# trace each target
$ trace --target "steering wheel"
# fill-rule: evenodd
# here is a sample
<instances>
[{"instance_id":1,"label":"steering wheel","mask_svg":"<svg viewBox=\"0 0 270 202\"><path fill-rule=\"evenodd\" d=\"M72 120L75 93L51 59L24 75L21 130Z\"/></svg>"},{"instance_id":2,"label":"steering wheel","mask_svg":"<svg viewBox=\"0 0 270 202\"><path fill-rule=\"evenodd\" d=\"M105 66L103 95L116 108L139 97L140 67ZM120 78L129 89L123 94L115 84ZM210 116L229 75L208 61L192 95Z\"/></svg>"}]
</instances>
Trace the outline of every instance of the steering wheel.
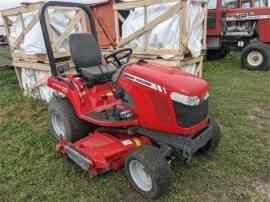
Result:
<instances>
[{"instance_id":1,"label":"steering wheel","mask_svg":"<svg viewBox=\"0 0 270 202\"><path fill-rule=\"evenodd\" d=\"M134 51L130 48L125 48L117 50L110 54L106 56L105 57L105 62L106 60L107 64L111 64L110 63L117 67L117 68L121 68L123 65L128 63L130 59L133 52ZM126 59L126 61L121 61L124 59Z\"/></svg>"}]
</instances>

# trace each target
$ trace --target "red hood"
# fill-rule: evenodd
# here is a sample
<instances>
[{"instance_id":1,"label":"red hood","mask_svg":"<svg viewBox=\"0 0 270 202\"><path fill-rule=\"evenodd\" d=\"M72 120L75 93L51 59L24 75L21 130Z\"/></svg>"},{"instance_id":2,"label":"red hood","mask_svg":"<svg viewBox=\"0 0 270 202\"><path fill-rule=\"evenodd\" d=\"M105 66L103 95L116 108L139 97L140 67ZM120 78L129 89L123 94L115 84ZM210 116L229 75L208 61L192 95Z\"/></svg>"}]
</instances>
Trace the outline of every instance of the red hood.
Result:
<instances>
[{"instance_id":1,"label":"red hood","mask_svg":"<svg viewBox=\"0 0 270 202\"><path fill-rule=\"evenodd\" d=\"M162 90L169 94L172 92L177 92L189 96L198 96L201 98L203 98L208 90L208 85L206 81L190 74L184 72L179 69L166 66L153 63L148 63L143 65L139 65L135 63L129 65L125 67L124 72L140 78L160 86Z\"/></svg>"}]
</instances>

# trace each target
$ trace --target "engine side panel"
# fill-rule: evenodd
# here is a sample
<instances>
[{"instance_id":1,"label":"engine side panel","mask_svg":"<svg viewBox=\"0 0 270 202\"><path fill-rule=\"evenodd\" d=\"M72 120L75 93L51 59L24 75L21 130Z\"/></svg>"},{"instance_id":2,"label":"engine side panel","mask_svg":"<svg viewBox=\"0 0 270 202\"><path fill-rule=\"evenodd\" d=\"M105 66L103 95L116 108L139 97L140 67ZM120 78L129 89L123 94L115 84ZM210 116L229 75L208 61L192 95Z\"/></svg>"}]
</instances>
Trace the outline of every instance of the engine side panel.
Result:
<instances>
[{"instance_id":1,"label":"engine side panel","mask_svg":"<svg viewBox=\"0 0 270 202\"><path fill-rule=\"evenodd\" d=\"M259 40L262 42L266 43L270 43L270 18L269 20L265 19L266 20L261 20L258 22L258 26Z\"/></svg>"}]
</instances>

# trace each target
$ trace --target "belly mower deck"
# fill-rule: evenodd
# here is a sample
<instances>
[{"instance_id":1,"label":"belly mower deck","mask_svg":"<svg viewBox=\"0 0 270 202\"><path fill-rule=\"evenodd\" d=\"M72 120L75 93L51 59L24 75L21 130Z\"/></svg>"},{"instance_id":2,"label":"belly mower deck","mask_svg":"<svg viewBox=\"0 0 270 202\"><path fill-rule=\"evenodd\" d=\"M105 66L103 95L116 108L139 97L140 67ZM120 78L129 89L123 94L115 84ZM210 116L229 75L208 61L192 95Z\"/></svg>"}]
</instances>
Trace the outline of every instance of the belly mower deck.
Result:
<instances>
[{"instance_id":1,"label":"belly mower deck","mask_svg":"<svg viewBox=\"0 0 270 202\"><path fill-rule=\"evenodd\" d=\"M158 142L163 142L175 148L183 153L183 157L190 160L193 154L211 139L213 131L212 127L209 125L206 129L197 135L188 137L183 137L176 135L159 132L155 132L144 129L139 130L142 135L134 135L111 133L104 131L98 130L79 140L74 143L67 142L62 139L58 145L58 151L66 155L84 170L88 172L90 176L95 176L101 173L111 170L116 170L122 166L127 155L138 147L147 144L152 144L151 139L153 139Z\"/></svg>"},{"instance_id":2,"label":"belly mower deck","mask_svg":"<svg viewBox=\"0 0 270 202\"><path fill-rule=\"evenodd\" d=\"M143 136L137 135L131 136L123 134L110 135L109 133L96 131L93 133L89 133L89 135L79 140L74 143L66 142L68 141L61 140L57 147L58 151L66 155L77 164L84 170L88 172L90 176L94 176L107 171L111 170L115 170L122 166L124 162L126 155L131 151L142 145L147 144L151 144L151 141L147 138Z\"/></svg>"}]
</instances>

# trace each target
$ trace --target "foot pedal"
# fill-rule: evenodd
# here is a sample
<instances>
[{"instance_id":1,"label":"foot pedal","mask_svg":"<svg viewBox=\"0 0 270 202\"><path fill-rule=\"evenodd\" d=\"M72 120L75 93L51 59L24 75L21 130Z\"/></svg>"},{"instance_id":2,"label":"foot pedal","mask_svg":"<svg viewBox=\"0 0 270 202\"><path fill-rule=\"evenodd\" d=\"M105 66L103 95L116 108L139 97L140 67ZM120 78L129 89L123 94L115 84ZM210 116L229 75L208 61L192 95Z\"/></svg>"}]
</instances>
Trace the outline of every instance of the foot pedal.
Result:
<instances>
[{"instance_id":1,"label":"foot pedal","mask_svg":"<svg viewBox=\"0 0 270 202\"><path fill-rule=\"evenodd\" d=\"M65 152L72 161L73 161L83 169L83 170L88 171L90 167L92 167L94 165L92 161L89 159L88 159L75 150L70 147L66 146L65 148L64 146L64 154Z\"/></svg>"}]
</instances>

